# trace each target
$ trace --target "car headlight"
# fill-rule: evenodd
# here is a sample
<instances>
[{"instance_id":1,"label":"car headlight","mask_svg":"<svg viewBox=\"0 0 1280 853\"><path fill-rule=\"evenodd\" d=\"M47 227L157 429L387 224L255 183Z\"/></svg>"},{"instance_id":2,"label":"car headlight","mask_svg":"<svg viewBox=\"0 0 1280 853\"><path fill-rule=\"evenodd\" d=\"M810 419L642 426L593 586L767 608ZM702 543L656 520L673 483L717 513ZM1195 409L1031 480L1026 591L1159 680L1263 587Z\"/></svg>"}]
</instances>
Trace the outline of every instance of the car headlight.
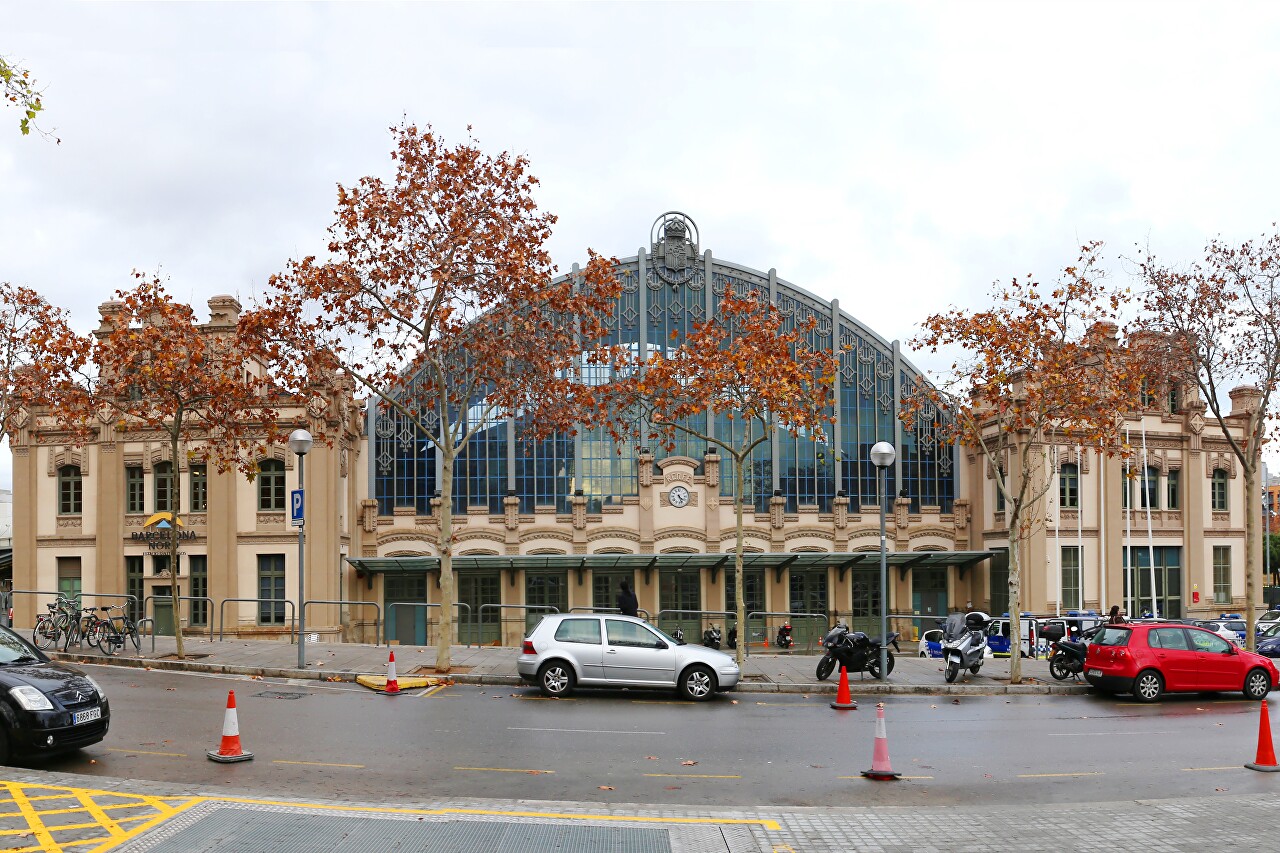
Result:
<instances>
[{"instance_id":1,"label":"car headlight","mask_svg":"<svg viewBox=\"0 0 1280 853\"><path fill-rule=\"evenodd\" d=\"M11 689L10 694L26 711L52 710L53 706L48 697L36 688L29 685L22 685Z\"/></svg>"},{"instance_id":2,"label":"car headlight","mask_svg":"<svg viewBox=\"0 0 1280 853\"><path fill-rule=\"evenodd\" d=\"M85 678L87 680L97 693L100 699L105 699L105 693L98 682L90 676L86 675Z\"/></svg>"}]
</instances>

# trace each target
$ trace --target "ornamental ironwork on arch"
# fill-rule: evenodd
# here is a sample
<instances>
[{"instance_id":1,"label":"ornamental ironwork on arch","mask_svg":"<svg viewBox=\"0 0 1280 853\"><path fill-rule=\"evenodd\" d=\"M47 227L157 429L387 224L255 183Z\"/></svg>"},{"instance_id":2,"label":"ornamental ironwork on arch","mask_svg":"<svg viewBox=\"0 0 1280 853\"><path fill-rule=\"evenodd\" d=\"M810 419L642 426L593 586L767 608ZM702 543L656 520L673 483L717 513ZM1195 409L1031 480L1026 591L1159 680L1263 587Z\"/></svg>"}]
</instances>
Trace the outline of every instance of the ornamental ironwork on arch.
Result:
<instances>
[{"instance_id":1,"label":"ornamental ironwork on arch","mask_svg":"<svg viewBox=\"0 0 1280 853\"><path fill-rule=\"evenodd\" d=\"M776 490L785 499L787 513L806 507L828 512L838 491L846 495L852 508L878 503L878 473L870 461L869 448L879 440L891 441L900 450L891 481L892 495L910 498L913 512L926 505L949 513L954 499L954 452L943 436L947 412L932 412L913 430L904 429L897 417L901 404L924 380L898 349L842 309L775 275L721 259L703 248L695 222L674 210L655 219L647 246L614 266L622 290L608 328L608 343L631 346L638 354L651 354L679 344L700 323L714 317L725 293L770 299L789 328L814 320L807 342L813 347L838 350L833 424L824 443L782 432L759 447L748 468L745 499L759 512L766 512ZM600 428L530 442L519 418L510 418L481 430L458 458L454 474L454 513L485 507L494 515L505 512L504 499L513 494L521 514L570 512L574 490L582 490L589 514L638 496L641 460L630 446L620 454L609 436ZM369 430L374 443L372 480L381 514L390 514L396 506L415 506L422 515L430 512L430 498L438 489L434 447L406 417L374 407ZM701 459L707 447L683 435L671 453ZM728 437L742 425L723 416L698 427ZM735 478L725 469L719 478L722 496L732 496Z\"/></svg>"}]
</instances>

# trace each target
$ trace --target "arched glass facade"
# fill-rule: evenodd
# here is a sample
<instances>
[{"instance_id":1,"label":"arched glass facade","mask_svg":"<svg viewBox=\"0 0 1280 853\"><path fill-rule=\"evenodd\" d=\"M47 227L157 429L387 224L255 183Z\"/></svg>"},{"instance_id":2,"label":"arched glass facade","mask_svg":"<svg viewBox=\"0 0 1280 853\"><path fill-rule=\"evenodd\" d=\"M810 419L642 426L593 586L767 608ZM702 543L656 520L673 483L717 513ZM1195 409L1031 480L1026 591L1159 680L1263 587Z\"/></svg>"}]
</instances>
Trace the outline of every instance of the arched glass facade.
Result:
<instances>
[{"instance_id":1,"label":"arched glass facade","mask_svg":"<svg viewBox=\"0 0 1280 853\"><path fill-rule=\"evenodd\" d=\"M897 416L899 406L923 380L896 348L841 310L836 302L825 302L778 277L714 258L711 252L690 255L676 285L661 267L670 262L655 243L655 254L644 252L620 262L615 270L622 287L608 342L629 345L641 353L680 343L697 323L714 316L724 292L764 294L783 315L788 328L815 319L809 342L814 348L840 349L831 435L840 437L836 447L781 432L758 447L746 478L747 499L762 513L776 490L785 498L787 512L813 506L826 513L839 489L849 496L851 509L877 504L877 472L868 455L874 442L888 440L899 449L891 486L896 494L910 499L912 512L931 506L950 513L955 495L955 459L953 447L943 442L933 418L925 417L915 430L904 430ZM577 435L530 441L518 417L489 424L471 440L455 467L453 513L482 508L501 514L507 493L519 497L521 514L542 510L568 513L574 488L582 488L591 513L638 494L638 461L632 447L619 454L604 430L580 430ZM371 409L372 487L382 516L409 505L425 515L438 488L436 452L417 430L400 416ZM672 454L702 459L707 447L682 433ZM743 424L721 417L708 427L724 438ZM721 473L721 495L732 496L735 479L727 468Z\"/></svg>"}]
</instances>

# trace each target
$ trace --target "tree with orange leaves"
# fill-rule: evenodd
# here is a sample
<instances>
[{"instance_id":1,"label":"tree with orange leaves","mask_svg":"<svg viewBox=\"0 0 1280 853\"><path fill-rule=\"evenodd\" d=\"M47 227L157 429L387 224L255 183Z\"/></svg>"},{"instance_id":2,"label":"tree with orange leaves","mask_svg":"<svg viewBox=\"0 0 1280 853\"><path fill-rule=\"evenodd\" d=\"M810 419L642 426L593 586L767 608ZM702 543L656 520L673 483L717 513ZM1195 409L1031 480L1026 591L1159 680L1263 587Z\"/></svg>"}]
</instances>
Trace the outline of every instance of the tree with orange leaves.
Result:
<instances>
[{"instance_id":1,"label":"tree with orange leaves","mask_svg":"<svg viewBox=\"0 0 1280 853\"><path fill-rule=\"evenodd\" d=\"M1157 333L1152 339L1163 344L1161 352L1170 373L1195 384L1200 398L1218 424L1244 475L1246 548L1245 573L1247 648L1256 648L1255 622L1261 571L1261 517L1262 510L1261 449L1275 431L1275 405L1280 387L1280 231L1235 245L1216 239L1207 243L1204 260L1185 268L1168 267L1148 252L1140 260L1140 276L1145 288L1142 327ZM1236 381L1250 386L1258 399L1244 408L1243 437L1228 428L1227 416L1238 417L1242 412L1224 409L1224 394Z\"/></svg>"},{"instance_id":2,"label":"tree with orange leaves","mask_svg":"<svg viewBox=\"0 0 1280 853\"><path fill-rule=\"evenodd\" d=\"M601 345L618 291L611 261L593 255L581 272L558 279L545 247L556 217L538 210L532 194L537 184L523 156L486 154L474 140L450 147L429 128L393 127L395 178L364 177L353 187L340 186L326 261L307 256L272 278L262 309L252 314L257 333L271 352L274 376L286 388L302 388L316 372L342 372L368 392L381 410L400 415L438 453L440 609L436 670L448 672L454 635L453 490L455 464L471 439L503 417L521 415L538 436L565 430L595 419L600 404L579 379L583 366L610 357Z\"/></svg>"},{"instance_id":3,"label":"tree with orange leaves","mask_svg":"<svg viewBox=\"0 0 1280 853\"><path fill-rule=\"evenodd\" d=\"M135 273L136 287L116 293L118 300L102 306L103 322L93 334L90 366L77 414L86 420L95 416L116 432L158 431L168 439L171 474L169 561L176 618L181 610L178 597L183 595L178 559L178 531L182 501L180 469L184 461L212 462L219 471L239 470L251 478L257 474L256 448L279 441L276 424L278 413L257 361L236 325L215 323L199 325L190 306L173 301L159 278ZM181 618L174 619L177 657L185 657Z\"/></svg>"},{"instance_id":4,"label":"tree with orange leaves","mask_svg":"<svg viewBox=\"0 0 1280 853\"><path fill-rule=\"evenodd\" d=\"M1009 537L1009 613L1021 613L1021 546L1046 518L1046 494L1055 481L1044 475L1045 457L1053 443L1093 445L1109 455L1128 453L1120 436L1121 413L1137 407L1143 376L1141 361L1114 338L1124 295L1106 290L1097 267L1101 243L1084 245L1076 264L1066 267L1058 283L1046 288L1030 276L993 287L994 308L973 312L954 308L928 317L913 344L933 352L957 349L963 354L944 372L904 403L903 416L908 424L941 407L953 413L953 421L941 425L953 440L979 451L1004 503ZM1021 681L1021 624L1018 618L1010 619L1010 683Z\"/></svg>"},{"instance_id":5,"label":"tree with orange leaves","mask_svg":"<svg viewBox=\"0 0 1280 853\"><path fill-rule=\"evenodd\" d=\"M52 305L36 291L0 281L0 434L7 435L24 424L32 409L39 407L60 418L61 426L75 430L80 427L62 403L76 393L78 377L86 361L88 349L86 342L71 329L66 311Z\"/></svg>"},{"instance_id":6,"label":"tree with orange leaves","mask_svg":"<svg viewBox=\"0 0 1280 853\"><path fill-rule=\"evenodd\" d=\"M816 320L786 328L781 313L758 293L739 297L727 291L714 318L696 325L681 346L651 355L628 380L621 380L612 391L614 411L642 414L633 423L649 422L650 435L671 448L677 432L696 438L722 449L732 461L734 474L736 618L739 625L746 626L743 567L745 471L756 448L772 437L776 428L823 441L825 425L830 423L836 360L830 352L812 348L807 342ZM728 436L696 426L708 417L724 416L733 424ZM743 665L746 630L735 652L739 665Z\"/></svg>"}]
</instances>

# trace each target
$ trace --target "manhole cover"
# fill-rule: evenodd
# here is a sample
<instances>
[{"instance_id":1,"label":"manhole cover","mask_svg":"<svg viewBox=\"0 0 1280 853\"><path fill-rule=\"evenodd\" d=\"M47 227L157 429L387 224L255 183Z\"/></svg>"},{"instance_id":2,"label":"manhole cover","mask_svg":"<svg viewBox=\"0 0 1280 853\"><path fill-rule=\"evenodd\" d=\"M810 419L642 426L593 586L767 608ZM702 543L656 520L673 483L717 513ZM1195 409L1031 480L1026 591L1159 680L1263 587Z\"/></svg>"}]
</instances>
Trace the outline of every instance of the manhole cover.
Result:
<instances>
[{"instance_id":1,"label":"manhole cover","mask_svg":"<svg viewBox=\"0 0 1280 853\"><path fill-rule=\"evenodd\" d=\"M287 700L302 698L309 694L302 692L268 691L264 691L253 695L258 698L286 699Z\"/></svg>"}]
</instances>

